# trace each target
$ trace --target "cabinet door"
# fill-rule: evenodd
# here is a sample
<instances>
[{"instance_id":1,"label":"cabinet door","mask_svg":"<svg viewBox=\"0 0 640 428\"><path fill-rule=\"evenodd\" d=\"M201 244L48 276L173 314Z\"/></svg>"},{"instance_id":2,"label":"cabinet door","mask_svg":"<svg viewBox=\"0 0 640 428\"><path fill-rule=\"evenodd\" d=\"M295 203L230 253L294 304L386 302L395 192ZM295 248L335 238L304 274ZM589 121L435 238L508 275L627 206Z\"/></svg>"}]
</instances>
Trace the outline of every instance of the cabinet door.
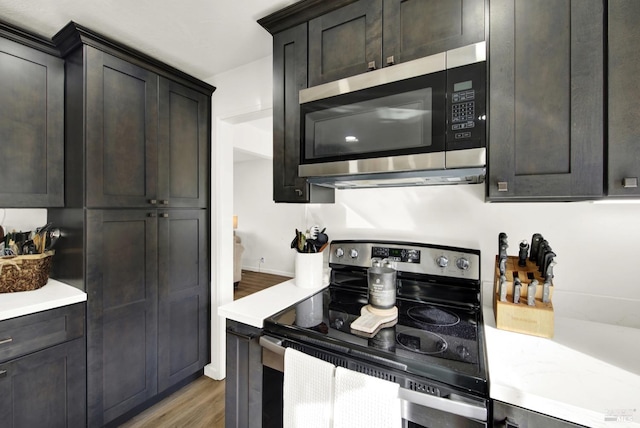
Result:
<instances>
[{"instance_id":1,"label":"cabinet door","mask_svg":"<svg viewBox=\"0 0 640 428\"><path fill-rule=\"evenodd\" d=\"M62 59L8 40L0 38L0 207L55 207L64 205L64 167L63 163L64 143L64 63Z\"/></svg>"},{"instance_id":2,"label":"cabinet door","mask_svg":"<svg viewBox=\"0 0 640 428\"><path fill-rule=\"evenodd\" d=\"M158 183L158 204L174 207L191 207L202 208L206 207L209 194L208 177L210 129L210 97L165 78L160 78L159 89L159 115L158 154L159 158Z\"/></svg>"},{"instance_id":3,"label":"cabinet door","mask_svg":"<svg viewBox=\"0 0 640 428\"><path fill-rule=\"evenodd\" d=\"M154 396L157 390L157 223L156 214L141 210L86 210L87 228L86 234L87 250L87 276L86 290L88 295L87 324L89 426L102 426Z\"/></svg>"},{"instance_id":4,"label":"cabinet door","mask_svg":"<svg viewBox=\"0 0 640 428\"><path fill-rule=\"evenodd\" d=\"M638 54L637 43L640 33L637 19L640 14L640 2L632 0L611 0L608 4L608 80L609 84L608 113L608 194L614 196L640 196L640 190L636 182L640 179L640 127L637 120L640 115L640 94L637 78L640 73L640 55Z\"/></svg>"},{"instance_id":5,"label":"cabinet door","mask_svg":"<svg viewBox=\"0 0 640 428\"><path fill-rule=\"evenodd\" d=\"M161 212L158 224L159 288L158 365L158 388L159 392L202 369L209 362L208 327L209 279L207 262L208 222L205 210L192 209L190 210L169 210Z\"/></svg>"},{"instance_id":6,"label":"cabinet door","mask_svg":"<svg viewBox=\"0 0 640 428\"><path fill-rule=\"evenodd\" d=\"M412 60L485 40L485 0L433 0L429 1L419 0L384 0L383 11L383 57L384 65Z\"/></svg>"},{"instance_id":7,"label":"cabinet door","mask_svg":"<svg viewBox=\"0 0 640 428\"><path fill-rule=\"evenodd\" d=\"M550 2L543 0L496 0L491 2L490 14L489 85L489 163L488 198L492 200L566 200L598 197L603 193L603 3L599 0L561 0Z\"/></svg>"},{"instance_id":8,"label":"cabinet door","mask_svg":"<svg viewBox=\"0 0 640 428\"><path fill-rule=\"evenodd\" d=\"M157 140L158 119L157 114L158 75L91 47L85 47L86 59L86 173L86 207L144 207L157 198L157 177L158 173Z\"/></svg>"},{"instance_id":9,"label":"cabinet door","mask_svg":"<svg viewBox=\"0 0 640 428\"><path fill-rule=\"evenodd\" d=\"M361 0L309 21L309 87L365 72L370 69L370 63L375 64L375 68L381 68L382 42L382 0Z\"/></svg>"},{"instance_id":10,"label":"cabinet door","mask_svg":"<svg viewBox=\"0 0 640 428\"><path fill-rule=\"evenodd\" d=\"M76 339L5 363L0 365L0 420L3 427L10 428L26 428L41 427L56 428L81 427L86 425L86 367L84 339Z\"/></svg>"}]
</instances>

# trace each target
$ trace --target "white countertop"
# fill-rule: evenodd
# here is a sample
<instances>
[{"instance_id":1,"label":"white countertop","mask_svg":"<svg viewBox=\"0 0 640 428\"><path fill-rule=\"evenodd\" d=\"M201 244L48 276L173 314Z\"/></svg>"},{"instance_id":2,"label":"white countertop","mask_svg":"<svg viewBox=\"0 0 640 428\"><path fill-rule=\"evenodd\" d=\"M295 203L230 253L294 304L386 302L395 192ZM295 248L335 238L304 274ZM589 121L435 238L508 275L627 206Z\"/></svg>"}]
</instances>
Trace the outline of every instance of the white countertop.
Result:
<instances>
[{"instance_id":1,"label":"white countertop","mask_svg":"<svg viewBox=\"0 0 640 428\"><path fill-rule=\"evenodd\" d=\"M302 288L295 285L295 280L291 279L282 283L275 285L240 299L218 307L218 315L236 321L259 328L263 328L263 321L270 316L309 297L327 287L327 284L316 288Z\"/></svg>"},{"instance_id":2,"label":"white countertop","mask_svg":"<svg viewBox=\"0 0 640 428\"><path fill-rule=\"evenodd\" d=\"M44 286L36 290L10 293L0 293L0 321L12 318L68 305L81 302L86 301L87 297L86 293L74 287L50 278Z\"/></svg>"},{"instance_id":3,"label":"white countertop","mask_svg":"<svg viewBox=\"0 0 640 428\"><path fill-rule=\"evenodd\" d=\"M590 427L640 428L640 329L617 326L561 317L555 314L554 337L549 339L497 329L492 308L484 306L484 318L491 398ZM605 421L605 416L629 416L633 421Z\"/></svg>"}]
</instances>

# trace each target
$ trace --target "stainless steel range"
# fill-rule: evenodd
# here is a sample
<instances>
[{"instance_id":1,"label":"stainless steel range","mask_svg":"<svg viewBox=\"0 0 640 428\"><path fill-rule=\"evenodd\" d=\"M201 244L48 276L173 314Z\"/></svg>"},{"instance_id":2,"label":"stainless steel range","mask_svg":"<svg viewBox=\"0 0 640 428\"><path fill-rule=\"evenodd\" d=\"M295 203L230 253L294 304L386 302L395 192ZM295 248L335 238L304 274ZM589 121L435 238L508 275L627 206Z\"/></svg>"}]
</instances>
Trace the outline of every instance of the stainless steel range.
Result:
<instances>
[{"instance_id":1,"label":"stainless steel range","mask_svg":"<svg viewBox=\"0 0 640 428\"><path fill-rule=\"evenodd\" d=\"M480 427L488 425L489 397L486 358L482 319L480 268L480 252L476 250L428 244L380 241L333 241L330 246L331 283L327 289L265 320L263 336L260 341L266 354L282 354L283 348L290 347L342 367L398 383L403 404L403 422L406 427ZM392 262L396 270L396 306L398 310L397 321L384 324L370 333L351 328L351 324L360 317L363 306L368 304L368 271L373 259L385 259ZM269 358L263 358L265 367L270 367ZM278 415L270 418L277 427Z\"/></svg>"}]
</instances>

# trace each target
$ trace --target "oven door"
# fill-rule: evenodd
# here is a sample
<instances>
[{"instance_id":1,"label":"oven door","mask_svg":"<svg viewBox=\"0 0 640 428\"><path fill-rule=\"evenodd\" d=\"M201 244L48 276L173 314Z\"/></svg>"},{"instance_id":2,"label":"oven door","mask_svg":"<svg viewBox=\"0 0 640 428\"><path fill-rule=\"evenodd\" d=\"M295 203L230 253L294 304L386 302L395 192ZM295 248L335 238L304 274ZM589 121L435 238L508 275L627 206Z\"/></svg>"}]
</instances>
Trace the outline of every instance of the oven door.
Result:
<instances>
[{"instance_id":1,"label":"oven door","mask_svg":"<svg viewBox=\"0 0 640 428\"><path fill-rule=\"evenodd\" d=\"M446 398L433 396L401 387L399 392L402 403L403 428L472 428L487 427L488 413L486 401L479 398L474 400L466 396L451 394ZM285 349L282 345L282 340L267 335L260 337L260 343L262 347L263 367L263 428L282 427L282 390L284 371L284 357ZM314 357L333 362L342 357L335 358L332 354L314 347L312 353ZM309 351L312 347L304 346L308 349L302 351Z\"/></svg>"}]
</instances>

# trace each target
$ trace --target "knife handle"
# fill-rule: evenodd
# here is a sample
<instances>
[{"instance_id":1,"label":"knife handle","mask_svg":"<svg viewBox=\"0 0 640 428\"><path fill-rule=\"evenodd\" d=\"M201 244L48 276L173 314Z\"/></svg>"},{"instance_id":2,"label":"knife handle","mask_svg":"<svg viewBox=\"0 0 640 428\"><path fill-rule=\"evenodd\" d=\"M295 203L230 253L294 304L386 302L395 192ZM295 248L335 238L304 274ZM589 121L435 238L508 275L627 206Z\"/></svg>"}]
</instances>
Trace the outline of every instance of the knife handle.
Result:
<instances>
[{"instance_id":1,"label":"knife handle","mask_svg":"<svg viewBox=\"0 0 640 428\"><path fill-rule=\"evenodd\" d=\"M542 240L538 249L536 264L539 268L542 264L544 259L544 256L547 251L551 249L547 240Z\"/></svg>"},{"instance_id":2,"label":"knife handle","mask_svg":"<svg viewBox=\"0 0 640 428\"><path fill-rule=\"evenodd\" d=\"M538 283L539 282L535 279L530 283L529 283L527 291L527 304L530 306L535 306L535 295Z\"/></svg>"},{"instance_id":3,"label":"knife handle","mask_svg":"<svg viewBox=\"0 0 640 428\"><path fill-rule=\"evenodd\" d=\"M521 283L520 279L518 277L514 278L514 286L513 303L519 303L521 292Z\"/></svg>"},{"instance_id":4,"label":"knife handle","mask_svg":"<svg viewBox=\"0 0 640 428\"><path fill-rule=\"evenodd\" d=\"M518 265L522 267L526 267L526 261L529 249L529 245L526 240L520 243L519 248L519 258Z\"/></svg>"},{"instance_id":5,"label":"knife handle","mask_svg":"<svg viewBox=\"0 0 640 428\"><path fill-rule=\"evenodd\" d=\"M530 255L529 259L535 262L537 259L538 252L539 246L543 239L542 235L538 233L536 233L532 235L530 250Z\"/></svg>"}]
</instances>

